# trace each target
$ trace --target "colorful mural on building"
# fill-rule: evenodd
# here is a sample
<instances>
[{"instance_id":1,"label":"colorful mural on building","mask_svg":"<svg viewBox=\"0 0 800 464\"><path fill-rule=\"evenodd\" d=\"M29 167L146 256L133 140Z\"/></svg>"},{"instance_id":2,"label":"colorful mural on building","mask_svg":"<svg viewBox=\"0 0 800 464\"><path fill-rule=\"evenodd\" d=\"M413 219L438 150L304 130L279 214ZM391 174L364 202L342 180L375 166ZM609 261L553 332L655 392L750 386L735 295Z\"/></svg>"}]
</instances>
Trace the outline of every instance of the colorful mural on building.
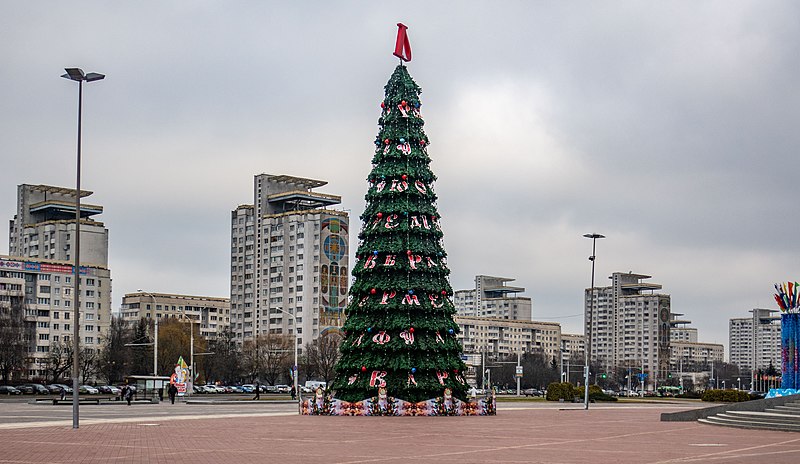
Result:
<instances>
[{"instance_id":1,"label":"colorful mural on building","mask_svg":"<svg viewBox=\"0 0 800 464\"><path fill-rule=\"evenodd\" d=\"M322 251L320 269L320 331L321 335L337 330L344 324L344 315L343 311L347 304L349 270L348 269L348 226L347 217L336 217L324 218L321 223L321 235Z\"/></svg>"}]
</instances>

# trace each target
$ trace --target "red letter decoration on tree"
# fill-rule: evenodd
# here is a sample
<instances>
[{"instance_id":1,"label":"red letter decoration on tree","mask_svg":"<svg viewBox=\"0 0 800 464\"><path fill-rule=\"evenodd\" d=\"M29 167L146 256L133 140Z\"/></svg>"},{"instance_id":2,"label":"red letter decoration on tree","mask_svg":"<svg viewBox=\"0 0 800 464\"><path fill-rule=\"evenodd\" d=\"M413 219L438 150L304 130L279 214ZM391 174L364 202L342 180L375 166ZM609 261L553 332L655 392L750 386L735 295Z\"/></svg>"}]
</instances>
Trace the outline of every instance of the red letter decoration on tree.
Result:
<instances>
[{"instance_id":1,"label":"red letter decoration on tree","mask_svg":"<svg viewBox=\"0 0 800 464\"><path fill-rule=\"evenodd\" d=\"M412 56L410 44L406 31L408 27L401 23L397 23L398 31L395 50L394 55L406 62L410 61Z\"/></svg>"}]
</instances>

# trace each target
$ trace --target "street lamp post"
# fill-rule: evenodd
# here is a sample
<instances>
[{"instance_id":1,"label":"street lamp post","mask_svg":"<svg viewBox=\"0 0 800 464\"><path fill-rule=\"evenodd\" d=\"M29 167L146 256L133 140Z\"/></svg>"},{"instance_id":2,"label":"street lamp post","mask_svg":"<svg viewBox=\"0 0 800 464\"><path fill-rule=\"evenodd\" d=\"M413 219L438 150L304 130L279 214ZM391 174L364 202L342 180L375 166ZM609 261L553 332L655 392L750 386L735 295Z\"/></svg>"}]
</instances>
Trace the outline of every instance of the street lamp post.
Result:
<instances>
[{"instance_id":1,"label":"street lamp post","mask_svg":"<svg viewBox=\"0 0 800 464\"><path fill-rule=\"evenodd\" d=\"M81 189L80 185L81 177L81 145L82 123L82 85L84 81L91 82L104 79L105 75L97 73L91 73L85 74L80 68L65 68L66 74L60 76L79 83L77 141L77 167L75 201L76 214L75 219L74 275L73 342L73 429L79 429L79 335L80 322L79 318L80 264L80 247Z\"/></svg>"},{"instance_id":2,"label":"street lamp post","mask_svg":"<svg viewBox=\"0 0 800 464\"><path fill-rule=\"evenodd\" d=\"M591 343L592 331L592 318L594 306L595 296L594 275L595 277L595 250L596 240L604 238L606 237L600 234L593 233L591 234L584 234L584 237L592 239L592 254L588 259L592 262L591 281L591 295L590 297L591 305L589 309L588 320L586 331L585 361L584 372L584 376L585 396L584 401L586 411L589 407L589 370Z\"/></svg>"},{"instance_id":3,"label":"street lamp post","mask_svg":"<svg viewBox=\"0 0 800 464\"><path fill-rule=\"evenodd\" d=\"M195 378L194 351L193 322L193 318L186 316L185 307L182 310L182 315L184 320L189 319L190 331L190 366L189 370L190 372L190 378L186 393L187 395L191 395L189 386L193 391L194 382Z\"/></svg>"},{"instance_id":4,"label":"street lamp post","mask_svg":"<svg viewBox=\"0 0 800 464\"><path fill-rule=\"evenodd\" d=\"M274 308L292 318L294 327L294 331L295 335L293 342L294 348L294 363L292 373L293 373L294 389L296 398L298 402L298 409L300 404L300 393L298 389L298 359L297 336L297 319L296 315L285 310L280 308Z\"/></svg>"},{"instance_id":5,"label":"street lamp post","mask_svg":"<svg viewBox=\"0 0 800 464\"><path fill-rule=\"evenodd\" d=\"M158 348L158 331L159 321L158 314L156 311L156 300L154 295L148 292L143 291L141 288L136 291L148 295L152 300L152 309L154 316L154 351L153 372L153 376L158 376L158 362L157 358Z\"/></svg>"}]
</instances>

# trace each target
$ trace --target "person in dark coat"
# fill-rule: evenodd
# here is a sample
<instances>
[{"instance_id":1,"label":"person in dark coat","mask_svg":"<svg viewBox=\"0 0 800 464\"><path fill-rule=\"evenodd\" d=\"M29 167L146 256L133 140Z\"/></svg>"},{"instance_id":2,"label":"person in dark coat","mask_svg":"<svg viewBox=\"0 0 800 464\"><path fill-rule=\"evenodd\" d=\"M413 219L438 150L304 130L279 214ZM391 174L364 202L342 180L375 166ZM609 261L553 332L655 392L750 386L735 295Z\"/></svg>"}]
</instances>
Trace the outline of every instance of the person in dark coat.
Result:
<instances>
[{"instance_id":1,"label":"person in dark coat","mask_svg":"<svg viewBox=\"0 0 800 464\"><path fill-rule=\"evenodd\" d=\"M173 404L175 403L175 398L178 392L178 390L175 384L171 383L170 384L168 388L168 395L172 405Z\"/></svg>"},{"instance_id":2,"label":"person in dark coat","mask_svg":"<svg viewBox=\"0 0 800 464\"><path fill-rule=\"evenodd\" d=\"M130 406L134 396L134 389L130 386L128 386L125 393L125 398L126 400L128 405Z\"/></svg>"},{"instance_id":3,"label":"person in dark coat","mask_svg":"<svg viewBox=\"0 0 800 464\"><path fill-rule=\"evenodd\" d=\"M260 398L260 385L259 381L256 381L254 387L255 385L255 395L253 399L254 400L259 400Z\"/></svg>"}]
</instances>

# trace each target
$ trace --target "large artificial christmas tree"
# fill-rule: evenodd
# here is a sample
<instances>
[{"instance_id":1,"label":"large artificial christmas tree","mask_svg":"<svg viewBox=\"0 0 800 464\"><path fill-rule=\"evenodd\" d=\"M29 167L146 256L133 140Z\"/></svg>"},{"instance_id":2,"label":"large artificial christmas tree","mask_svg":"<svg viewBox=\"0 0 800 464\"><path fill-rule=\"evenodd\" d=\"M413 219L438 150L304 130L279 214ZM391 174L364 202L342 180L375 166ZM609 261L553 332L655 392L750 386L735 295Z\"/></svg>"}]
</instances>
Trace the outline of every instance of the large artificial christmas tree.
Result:
<instances>
[{"instance_id":1,"label":"large artificial christmas tree","mask_svg":"<svg viewBox=\"0 0 800 464\"><path fill-rule=\"evenodd\" d=\"M459 329L453 318L455 310L451 301L452 289L448 281L448 270L433 185L436 178L431 170L427 149L429 142L423 130L420 98L421 88L414 82L405 65L399 64L385 87L372 170L368 178L367 206L362 216L363 225L353 273L355 280L350 290L352 299L346 310L345 337L341 345L341 358L337 366L337 378L333 386L336 399L348 402L357 402L382 395L412 403L439 398L467 399L467 385L463 376L466 368L460 356L462 348L456 337Z\"/></svg>"}]
</instances>

